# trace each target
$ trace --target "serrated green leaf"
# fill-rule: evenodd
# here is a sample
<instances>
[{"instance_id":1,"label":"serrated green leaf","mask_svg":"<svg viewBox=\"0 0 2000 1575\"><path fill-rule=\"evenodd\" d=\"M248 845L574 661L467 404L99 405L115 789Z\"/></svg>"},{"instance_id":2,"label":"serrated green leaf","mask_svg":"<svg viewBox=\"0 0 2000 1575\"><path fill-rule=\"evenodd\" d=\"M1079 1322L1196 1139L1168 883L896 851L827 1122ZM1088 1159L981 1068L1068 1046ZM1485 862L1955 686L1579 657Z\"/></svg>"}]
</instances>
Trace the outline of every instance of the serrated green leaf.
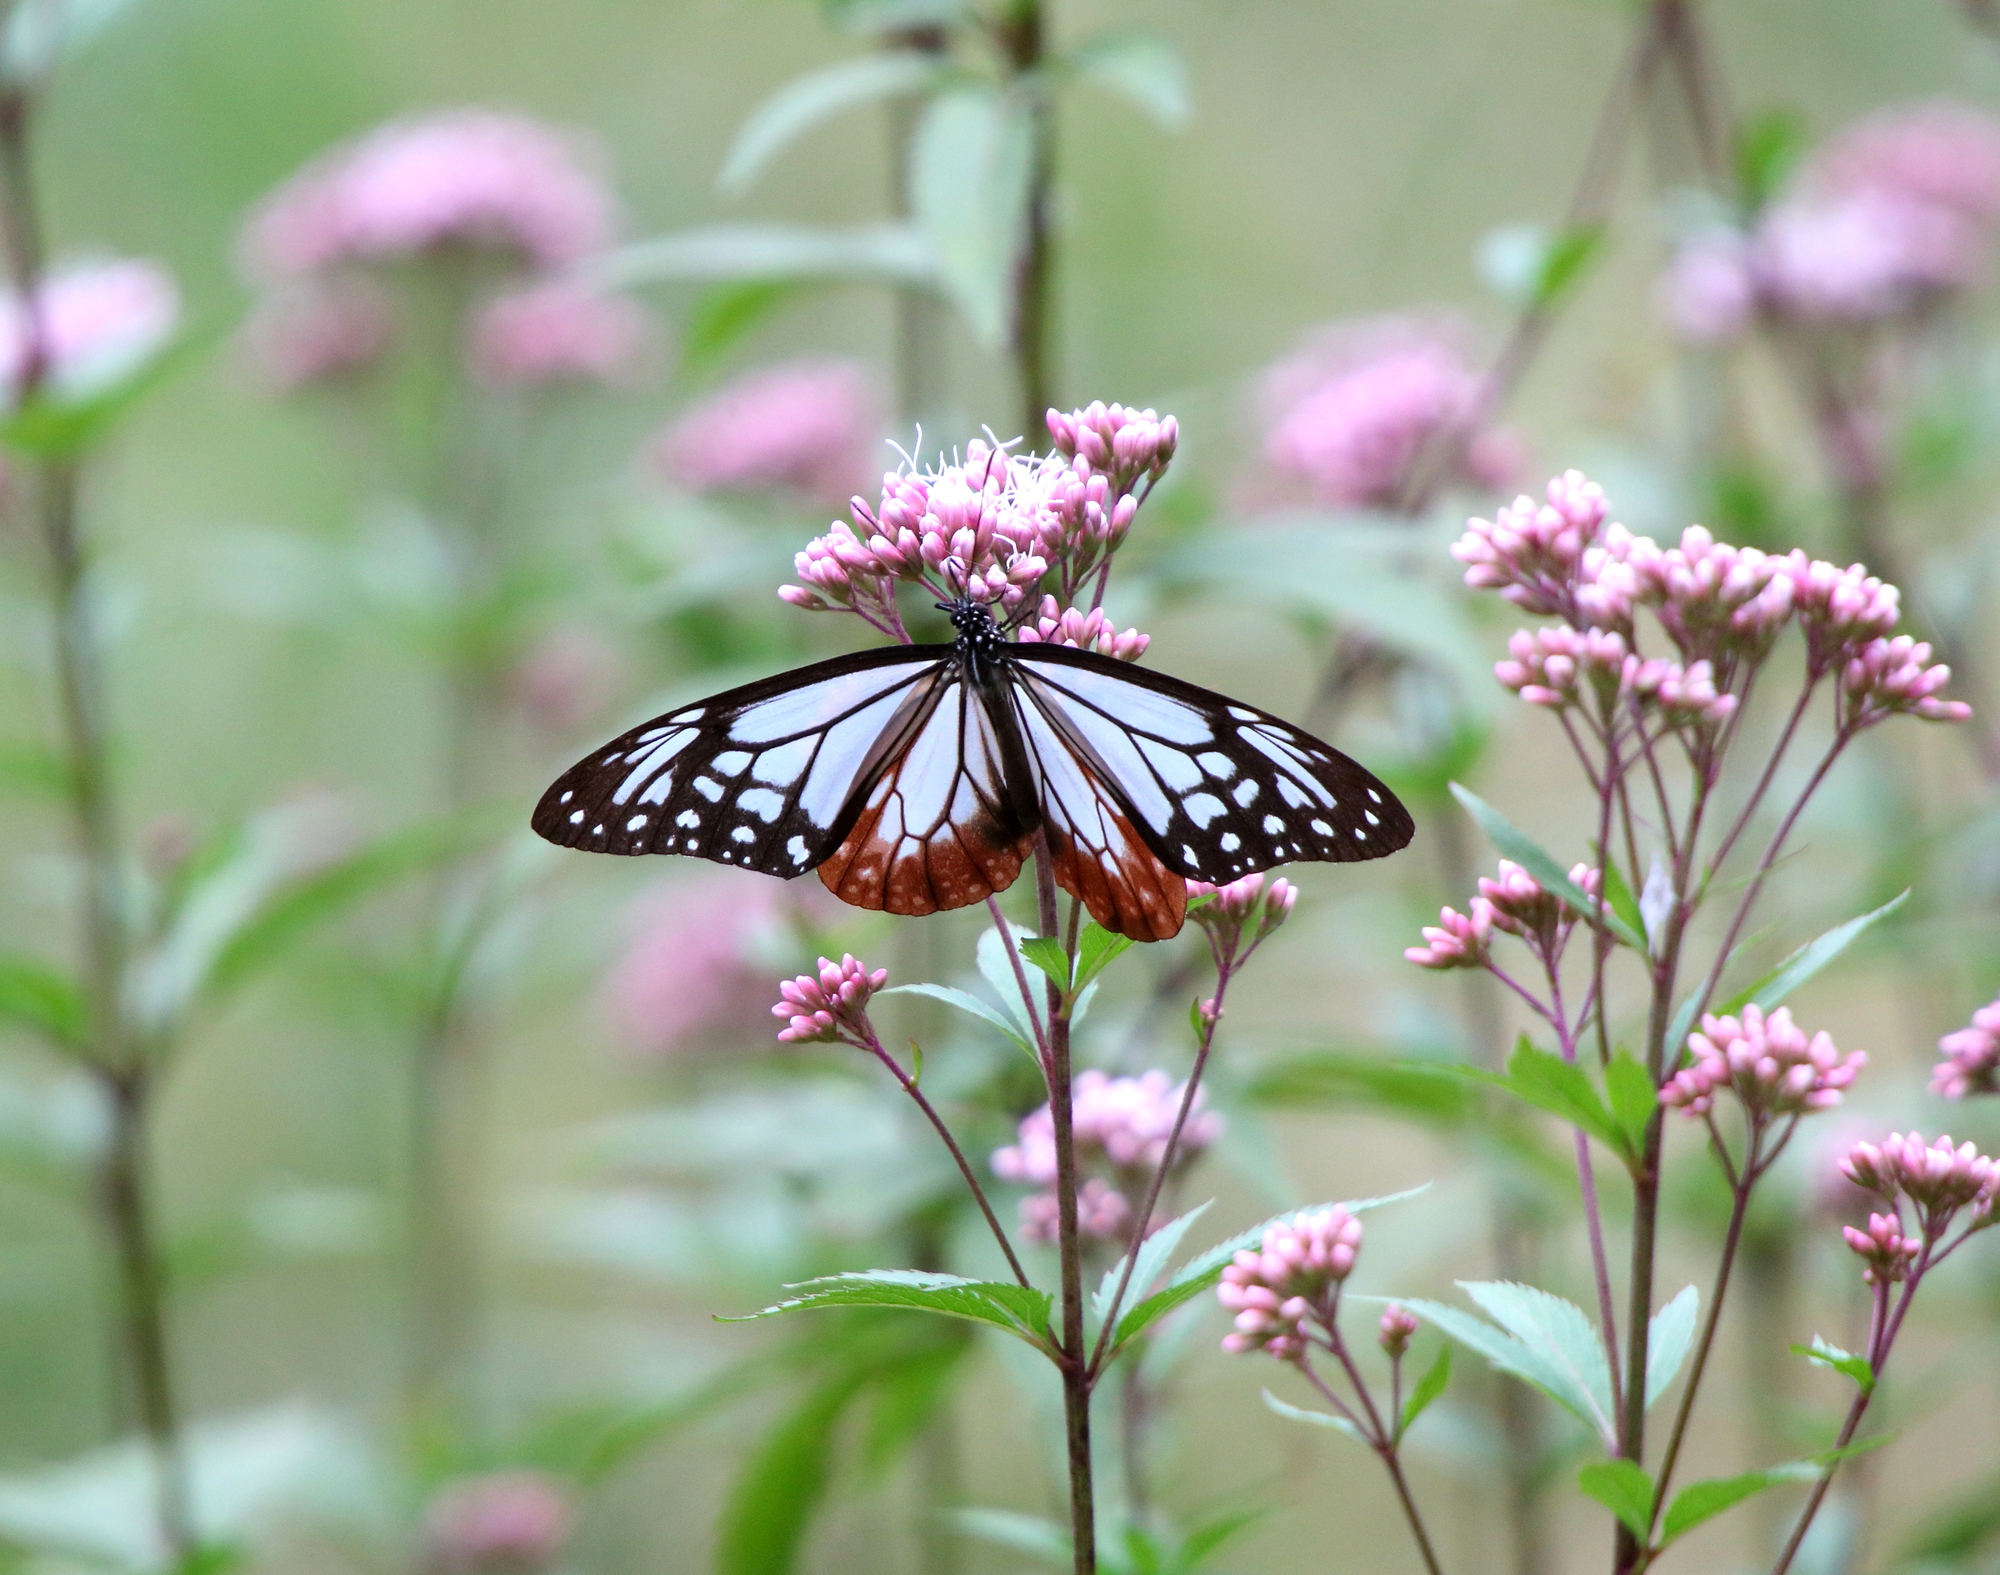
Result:
<instances>
[{"instance_id":1,"label":"serrated green leaf","mask_svg":"<svg viewBox=\"0 0 2000 1575\"><path fill-rule=\"evenodd\" d=\"M1612 1115L1632 1154L1643 1152L1647 1127L1660 1108L1657 1089L1645 1067L1627 1050L1620 1046L1605 1068L1605 1086Z\"/></svg>"},{"instance_id":2,"label":"serrated green leaf","mask_svg":"<svg viewBox=\"0 0 2000 1575\"><path fill-rule=\"evenodd\" d=\"M718 175L716 188L726 196L741 196L780 152L814 128L845 111L886 99L922 93L943 78L949 67L937 54L914 50L882 50L841 61L797 76L759 104L744 121Z\"/></svg>"},{"instance_id":3,"label":"serrated green leaf","mask_svg":"<svg viewBox=\"0 0 2000 1575\"><path fill-rule=\"evenodd\" d=\"M1436 1358L1406 1399L1400 1423L1399 1434L1406 1432L1422 1413L1446 1392L1451 1374L1451 1346L1448 1342L1441 1345Z\"/></svg>"},{"instance_id":4,"label":"serrated green leaf","mask_svg":"<svg viewBox=\"0 0 2000 1575\"><path fill-rule=\"evenodd\" d=\"M887 987L878 994L916 994L941 1001L994 1027L1031 1057L1035 1056L1034 1048L1012 1021L997 1008L968 992L951 987L925 983Z\"/></svg>"},{"instance_id":5,"label":"serrated green leaf","mask_svg":"<svg viewBox=\"0 0 2000 1575\"><path fill-rule=\"evenodd\" d=\"M1578 1472L1578 1483L1583 1492L1610 1510L1643 1543L1650 1537L1655 1489L1651 1477L1642 1467L1627 1459L1615 1458L1586 1464Z\"/></svg>"},{"instance_id":6,"label":"serrated green leaf","mask_svg":"<svg viewBox=\"0 0 2000 1575\"><path fill-rule=\"evenodd\" d=\"M1066 992L1071 988L1070 960L1059 939L1052 937L1029 937L1020 941L1019 947L1022 958L1053 980L1059 990ZM1012 989L1015 983L1010 979L1009 984Z\"/></svg>"},{"instance_id":7,"label":"serrated green leaf","mask_svg":"<svg viewBox=\"0 0 2000 1575\"><path fill-rule=\"evenodd\" d=\"M1166 130L1178 130L1187 124L1192 114L1187 64L1179 51L1159 35L1141 31L1118 31L1089 40L1071 53L1069 63L1080 76L1125 98Z\"/></svg>"},{"instance_id":8,"label":"serrated green leaf","mask_svg":"<svg viewBox=\"0 0 2000 1575\"><path fill-rule=\"evenodd\" d=\"M1213 1204L1206 1202L1159 1227L1141 1244L1126 1294L1136 1299L1144 1297L1192 1226ZM1122 1256L1103 1277L1090 1306L1090 1317L1099 1323L1107 1316L1112 1298L1116 1292L1126 1259Z\"/></svg>"},{"instance_id":9,"label":"serrated green leaf","mask_svg":"<svg viewBox=\"0 0 2000 1575\"><path fill-rule=\"evenodd\" d=\"M1461 1309L1420 1298L1397 1298L1399 1304L1484 1357L1493 1367L1526 1381L1583 1421L1607 1448L1615 1447L1616 1430L1611 1413L1609 1367L1600 1339L1582 1309L1537 1288L1500 1282L1461 1282L1461 1288L1506 1327L1497 1327Z\"/></svg>"},{"instance_id":10,"label":"serrated green leaf","mask_svg":"<svg viewBox=\"0 0 2000 1575\"><path fill-rule=\"evenodd\" d=\"M1615 937L1643 955L1648 951L1643 931L1589 897L1547 851L1512 824L1499 811L1458 782L1452 782L1449 789L1503 855L1519 865L1588 922L1600 918Z\"/></svg>"},{"instance_id":11,"label":"serrated green leaf","mask_svg":"<svg viewBox=\"0 0 2000 1575\"><path fill-rule=\"evenodd\" d=\"M680 376L696 379L704 376L748 332L802 292L802 284L789 280L755 280L741 283L720 283L702 290L693 300L681 330L679 352Z\"/></svg>"},{"instance_id":12,"label":"serrated green leaf","mask_svg":"<svg viewBox=\"0 0 2000 1575\"><path fill-rule=\"evenodd\" d=\"M1131 938L1105 929L1093 921L1086 923L1079 941L1075 980L1078 987L1094 979L1135 943Z\"/></svg>"},{"instance_id":13,"label":"serrated green leaf","mask_svg":"<svg viewBox=\"0 0 2000 1575\"><path fill-rule=\"evenodd\" d=\"M1724 1000L1716 1010L1718 1014L1735 1014L1751 1003L1766 1013L1774 1009L1794 991L1832 962L1869 928L1900 909L1911 896L1909 888L1884 905L1841 924L1801 947L1760 979Z\"/></svg>"},{"instance_id":14,"label":"serrated green leaf","mask_svg":"<svg viewBox=\"0 0 2000 1575\"><path fill-rule=\"evenodd\" d=\"M16 953L0 955L0 1021L35 1033L62 1050L74 1050L82 1040L87 1016L83 999L74 981L60 970L35 958Z\"/></svg>"},{"instance_id":15,"label":"serrated green leaf","mask_svg":"<svg viewBox=\"0 0 2000 1575\"><path fill-rule=\"evenodd\" d=\"M1336 1414L1297 1407L1279 1399L1265 1388L1262 1392L1263 1402L1272 1412L1286 1419L1336 1431L1364 1445L1368 1442L1364 1434L1349 1420Z\"/></svg>"},{"instance_id":16,"label":"serrated green leaf","mask_svg":"<svg viewBox=\"0 0 2000 1575\"><path fill-rule=\"evenodd\" d=\"M1852 1354L1815 1335L1810 1345L1792 1344L1788 1349L1814 1363L1841 1373L1855 1382L1864 1393L1871 1391L1875 1381L1873 1368L1865 1356Z\"/></svg>"},{"instance_id":17,"label":"serrated green leaf","mask_svg":"<svg viewBox=\"0 0 2000 1575\"><path fill-rule=\"evenodd\" d=\"M941 91L927 105L913 138L910 159L910 188L913 211L936 256L944 287L977 341L990 349L1002 344L1007 331L1011 282L1024 232L1034 145L1033 125L1019 96L985 84Z\"/></svg>"},{"instance_id":18,"label":"serrated green leaf","mask_svg":"<svg viewBox=\"0 0 2000 1575\"><path fill-rule=\"evenodd\" d=\"M748 1321L795 1311L857 1306L919 1310L997 1327L1045 1350L1051 1297L1045 1292L1005 1282L977 1282L950 1275L896 1270L859 1272L825 1277L787 1288L805 1293L746 1315L718 1318L723 1322Z\"/></svg>"},{"instance_id":19,"label":"serrated green leaf","mask_svg":"<svg viewBox=\"0 0 2000 1575\"><path fill-rule=\"evenodd\" d=\"M1675 1378L1693 1342L1700 1305L1699 1291L1690 1284L1653 1315L1649 1325L1645 1404L1649 1408L1658 1400Z\"/></svg>"}]
</instances>

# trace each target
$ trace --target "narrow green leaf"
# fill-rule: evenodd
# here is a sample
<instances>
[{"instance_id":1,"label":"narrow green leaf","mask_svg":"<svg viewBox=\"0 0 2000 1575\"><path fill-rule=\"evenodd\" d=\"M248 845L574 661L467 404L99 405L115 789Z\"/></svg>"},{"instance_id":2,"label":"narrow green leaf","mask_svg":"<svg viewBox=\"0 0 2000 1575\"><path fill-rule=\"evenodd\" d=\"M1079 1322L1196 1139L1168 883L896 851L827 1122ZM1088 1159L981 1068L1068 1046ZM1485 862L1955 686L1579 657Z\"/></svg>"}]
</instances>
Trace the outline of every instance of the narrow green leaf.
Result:
<instances>
[{"instance_id":1,"label":"narrow green leaf","mask_svg":"<svg viewBox=\"0 0 2000 1575\"><path fill-rule=\"evenodd\" d=\"M1649 1326L1645 1403L1649 1409L1674 1380L1693 1342L1700 1305L1699 1291L1691 1285L1684 1288L1652 1317Z\"/></svg>"},{"instance_id":2,"label":"narrow green leaf","mask_svg":"<svg viewBox=\"0 0 2000 1575\"><path fill-rule=\"evenodd\" d=\"M1605 1084L1611 1112L1632 1154L1643 1152L1647 1127L1659 1109L1658 1092L1646 1068L1626 1048L1620 1047L1606 1066Z\"/></svg>"},{"instance_id":3,"label":"narrow green leaf","mask_svg":"<svg viewBox=\"0 0 2000 1575\"><path fill-rule=\"evenodd\" d=\"M1785 185L1805 147L1807 137L1804 118L1795 107L1784 106L1747 115L1738 133L1735 163L1746 203L1753 212L1768 203Z\"/></svg>"},{"instance_id":4,"label":"narrow green leaf","mask_svg":"<svg viewBox=\"0 0 2000 1575\"><path fill-rule=\"evenodd\" d=\"M1615 914L1633 930L1643 935L1646 931L1643 912L1637 899L1614 859L1600 855L1605 900Z\"/></svg>"},{"instance_id":5,"label":"narrow green leaf","mask_svg":"<svg viewBox=\"0 0 2000 1575\"><path fill-rule=\"evenodd\" d=\"M1365 1445L1368 1439L1350 1420L1334 1414L1295 1406L1281 1400L1266 1389L1261 1392L1264 1403L1272 1412L1287 1419L1335 1431Z\"/></svg>"},{"instance_id":6,"label":"narrow green leaf","mask_svg":"<svg viewBox=\"0 0 2000 1575\"><path fill-rule=\"evenodd\" d=\"M692 303L680 335L680 376L699 379L717 364L727 352L752 329L801 293L802 285L796 281L764 279L738 283L720 283L702 290Z\"/></svg>"},{"instance_id":7,"label":"narrow green leaf","mask_svg":"<svg viewBox=\"0 0 2000 1575\"><path fill-rule=\"evenodd\" d=\"M1451 1066L1457 1076L1503 1090L1535 1108L1557 1116L1591 1135L1625 1159L1633 1153L1624 1131L1583 1069L1551 1052L1537 1048L1523 1035L1509 1059L1504 1076L1464 1065Z\"/></svg>"},{"instance_id":8,"label":"narrow green leaf","mask_svg":"<svg viewBox=\"0 0 2000 1575\"><path fill-rule=\"evenodd\" d=\"M871 1469L880 1470L897 1460L924 1432L932 1420L940 1414L968 1354L976 1349L970 1332L953 1325L934 1326L953 1330L955 1338L906 1354L878 1371L862 1453Z\"/></svg>"},{"instance_id":9,"label":"narrow green leaf","mask_svg":"<svg viewBox=\"0 0 2000 1575\"><path fill-rule=\"evenodd\" d=\"M1681 1059L1685 1053L1687 1041L1694 1028L1694 1015L1700 992L1691 992L1677 1007L1669 1025L1665 1042L1664 1063L1669 1076L1678 1069Z\"/></svg>"},{"instance_id":10,"label":"narrow green leaf","mask_svg":"<svg viewBox=\"0 0 2000 1575\"><path fill-rule=\"evenodd\" d=\"M838 1424L867 1379L864 1370L843 1370L814 1388L752 1451L726 1497L717 1528L716 1569L719 1575L791 1575L807 1528L830 1483Z\"/></svg>"},{"instance_id":11,"label":"narrow green leaf","mask_svg":"<svg viewBox=\"0 0 2000 1575\"><path fill-rule=\"evenodd\" d=\"M1135 943L1131 938L1108 930L1091 920L1085 924L1079 943L1075 982L1079 987L1095 978Z\"/></svg>"},{"instance_id":12,"label":"narrow green leaf","mask_svg":"<svg viewBox=\"0 0 2000 1575\"><path fill-rule=\"evenodd\" d=\"M0 954L0 1021L36 1033L63 1050L75 1049L81 1041L87 1014L77 985L61 971L37 959L21 954Z\"/></svg>"},{"instance_id":13,"label":"narrow green leaf","mask_svg":"<svg viewBox=\"0 0 2000 1575\"><path fill-rule=\"evenodd\" d=\"M1781 1471L1759 1470L1719 1479L1708 1479L1692 1483L1677 1493L1667 1507L1661 1526L1660 1546L1665 1547L1689 1530L1765 1490L1798 1479Z\"/></svg>"},{"instance_id":14,"label":"narrow green leaf","mask_svg":"<svg viewBox=\"0 0 2000 1575\"><path fill-rule=\"evenodd\" d=\"M1266 1511L1259 1509L1222 1515L1191 1530L1182 1542L1173 1568L1177 1575L1191 1575L1202 1567L1208 1557L1230 1539L1263 1517Z\"/></svg>"},{"instance_id":15,"label":"narrow green leaf","mask_svg":"<svg viewBox=\"0 0 2000 1575\"><path fill-rule=\"evenodd\" d=\"M925 983L887 987L878 994L889 995L901 993L922 995L945 1003L994 1027L1031 1057L1035 1055L1033 1046L1014 1023L998 1009L968 992L951 987Z\"/></svg>"},{"instance_id":16,"label":"narrow green leaf","mask_svg":"<svg viewBox=\"0 0 2000 1575\"><path fill-rule=\"evenodd\" d=\"M1019 1512L975 1508L948 1511L949 1522L962 1533L1064 1569L1072 1564L1071 1541L1066 1531L1049 1519Z\"/></svg>"},{"instance_id":17,"label":"narrow green leaf","mask_svg":"<svg viewBox=\"0 0 2000 1575\"><path fill-rule=\"evenodd\" d=\"M868 53L807 72L784 85L752 111L743 124L716 180L717 189L726 196L741 196L780 152L817 126L847 110L886 99L917 94L940 80L947 68L937 55L917 50L889 50Z\"/></svg>"},{"instance_id":18,"label":"narrow green leaf","mask_svg":"<svg viewBox=\"0 0 2000 1575\"><path fill-rule=\"evenodd\" d=\"M1791 1344L1790 1350L1814 1363L1844 1374L1856 1383L1864 1393L1871 1391L1875 1382L1873 1369L1866 1357L1850 1353L1815 1335L1810 1345Z\"/></svg>"},{"instance_id":19,"label":"narrow green leaf","mask_svg":"<svg viewBox=\"0 0 2000 1575\"><path fill-rule=\"evenodd\" d=\"M1451 1374L1451 1345L1447 1343L1440 1346L1437 1357L1406 1399L1400 1423L1399 1433L1406 1432L1422 1413L1446 1392Z\"/></svg>"},{"instance_id":20,"label":"narrow green leaf","mask_svg":"<svg viewBox=\"0 0 2000 1575\"><path fill-rule=\"evenodd\" d=\"M1908 888L1883 906L1858 916L1830 930L1798 949L1763 977L1727 998L1717 1009L1718 1014L1735 1013L1751 1003L1768 1013L1784 1001L1789 995L1832 962L1867 929L1900 909L1912 895Z\"/></svg>"},{"instance_id":21,"label":"narrow green leaf","mask_svg":"<svg viewBox=\"0 0 2000 1575\"><path fill-rule=\"evenodd\" d=\"M1447 1128L1461 1127L1474 1116L1481 1102L1447 1064L1358 1052L1315 1051L1259 1065L1241 1092L1252 1103L1281 1108L1374 1107Z\"/></svg>"},{"instance_id":22,"label":"narrow green leaf","mask_svg":"<svg viewBox=\"0 0 2000 1575\"><path fill-rule=\"evenodd\" d=\"M1600 224L1574 227L1558 233L1547 244L1534 292L1534 304L1545 311L1556 305L1575 288L1600 252L1606 231Z\"/></svg>"},{"instance_id":23,"label":"narrow green leaf","mask_svg":"<svg viewBox=\"0 0 2000 1575\"><path fill-rule=\"evenodd\" d=\"M214 335L188 335L161 346L110 384L66 397L58 391L50 391L0 418L0 447L46 459L76 455L113 429L128 413L213 347Z\"/></svg>"},{"instance_id":24,"label":"narrow green leaf","mask_svg":"<svg viewBox=\"0 0 2000 1575\"><path fill-rule=\"evenodd\" d=\"M912 1056L911 1082L913 1086L920 1086L923 1072L923 1054L920 1043L914 1037L909 1040Z\"/></svg>"},{"instance_id":25,"label":"narrow green leaf","mask_svg":"<svg viewBox=\"0 0 2000 1575\"><path fill-rule=\"evenodd\" d=\"M1035 1289L1004 1282L974 1282L954 1276L913 1271L870 1271L821 1278L788 1288L805 1293L747 1315L718 1318L724 1322L749 1321L788 1312L848 1306L894 1308L924 1311L997 1327L1040 1348L1046 1347L1050 1296Z\"/></svg>"},{"instance_id":26,"label":"narrow green leaf","mask_svg":"<svg viewBox=\"0 0 2000 1575\"><path fill-rule=\"evenodd\" d=\"M1213 1204L1206 1202L1161 1226L1150 1234L1140 1246L1126 1293L1133 1303L1144 1298L1191 1227ZM1090 1317L1100 1324L1107 1314L1125 1265L1125 1258L1121 1257L1104 1276L1090 1306Z\"/></svg>"},{"instance_id":27,"label":"narrow green leaf","mask_svg":"<svg viewBox=\"0 0 2000 1575\"><path fill-rule=\"evenodd\" d=\"M1054 937L1030 937L1020 941L1019 947L1022 958L1052 979L1060 990L1067 992L1071 987L1070 960L1060 940Z\"/></svg>"},{"instance_id":28,"label":"narrow green leaf","mask_svg":"<svg viewBox=\"0 0 2000 1575\"><path fill-rule=\"evenodd\" d=\"M1186 60L1171 44L1153 32L1121 31L1098 36L1075 49L1068 60L1080 76L1121 96L1167 130L1181 130L1193 116Z\"/></svg>"},{"instance_id":29,"label":"narrow green leaf","mask_svg":"<svg viewBox=\"0 0 2000 1575\"><path fill-rule=\"evenodd\" d=\"M1512 824L1501 813L1458 782L1451 783L1451 791L1499 850L1588 921L1600 918L1617 939L1645 955L1647 948L1643 932L1589 897L1547 851Z\"/></svg>"},{"instance_id":30,"label":"narrow green leaf","mask_svg":"<svg viewBox=\"0 0 2000 1575\"><path fill-rule=\"evenodd\" d=\"M637 241L606 254L578 270L590 281L607 288L626 288L664 282L831 281L938 287L941 279L937 250L923 230L908 222L889 222L834 229L783 223L717 224Z\"/></svg>"},{"instance_id":31,"label":"narrow green leaf","mask_svg":"<svg viewBox=\"0 0 2000 1575\"><path fill-rule=\"evenodd\" d=\"M999 929L990 927L980 931L974 951L977 969L999 1000L1008 1016L1014 1020L1017 1032L1033 1043L1041 1011L1046 1003L1046 989L1028 977L1024 985L1025 968L1020 967L1016 952L1037 937L1023 927L1009 923L1004 936Z\"/></svg>"},{"instance_id":32,"label":"narrow green leaf","mask_svg":"<svg viewBox=\"0 0 2000 1575\"><path fill-rule=\"evenodd\" d=\"M1578 1483L1583 1492L1613 1512L1643 1543L1649 1538L1655 1489L1651 1477L1642 1467L1627 1459L1615 1458L1610 1460L1588 1463L1579 1470Z\"/></svg>"}]
</instances>

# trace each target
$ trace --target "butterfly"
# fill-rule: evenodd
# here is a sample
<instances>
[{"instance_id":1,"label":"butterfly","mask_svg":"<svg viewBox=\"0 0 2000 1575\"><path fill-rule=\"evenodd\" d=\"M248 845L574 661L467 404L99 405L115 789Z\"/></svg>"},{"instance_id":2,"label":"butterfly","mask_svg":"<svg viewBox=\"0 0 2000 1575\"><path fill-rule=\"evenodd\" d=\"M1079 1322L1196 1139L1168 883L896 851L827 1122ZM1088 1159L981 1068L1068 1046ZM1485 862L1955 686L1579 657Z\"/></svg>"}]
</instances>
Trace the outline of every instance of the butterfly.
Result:
<instances>
[{"instance_id":1,"label":"butterfly","mask_svg":"<svg viewBox=\"0 0 2000 1575\"><path fill-rule=\"evenodd\" d=\"M1044 834L1055 878L1105 928L1140 941L1172 937L1185 920L1187 878L1218 885L1293 860L1349 862L1390 855L1412 840L1413 818L1384 784L1353 760L1271 714L1199 687L1076 647L1008 640L985 606L964 597L943 604L958 635L954 643L886 647L840 656L719 694L644 723L571 767L543 795L531 820L536 833L562 846L618 855L684 854L788 878L814 870L833 894L854 906L912 916L969 905L1010 887Z\"/></svg>"}]
</instances>

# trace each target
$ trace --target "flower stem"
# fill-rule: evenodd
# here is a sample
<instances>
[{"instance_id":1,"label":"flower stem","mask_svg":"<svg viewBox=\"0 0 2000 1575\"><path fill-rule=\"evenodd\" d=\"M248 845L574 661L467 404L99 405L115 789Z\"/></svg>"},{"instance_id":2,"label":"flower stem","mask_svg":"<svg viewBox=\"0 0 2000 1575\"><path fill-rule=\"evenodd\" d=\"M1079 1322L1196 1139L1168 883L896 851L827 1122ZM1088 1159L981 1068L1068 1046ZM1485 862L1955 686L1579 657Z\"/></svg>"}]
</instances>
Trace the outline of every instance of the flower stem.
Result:
<instances>
[{"instance_id":1,"label":"flower stem","mask_svg":"<svg viewBox=\"0 0 2000 1575\"><path fill-rule=\"evenodd\" d=\"M1060 1262L1061 1351L1059 1367L1063 1384L1071 1508L1071 1529L1075 1575L1095 1575L1094 1495L1090 1427L1091 1384L1085 1347L1073 1099L1070 1052L1070 1021L1051 980L1048 995L1048 1083L1057 1163L1058 1247ZM1045 833L1037 833L1035 859L1040 932L1044 937L1057 937L1059 924L1053 867Z\"/></svg>"},{"instance_id":2,"label":"flower stem","mask_svg":"<svg viewBox=\"0 0 2000 1575\"><path fill-rule=\"evenodd\" d=\"M1053 102L1044 77L1047 26L1043 0L1015 0L997 31L1014 90L1024 95L1030 133L1030 167L1023 233L1015 264L1010 321L1011 348L1021 401L1022 433L1032 441L1042 431L1045 414L1053 403L1053 340L1051 316L1052 251L1052 190L1055 150Z\"/></svg>"}]
</instances>

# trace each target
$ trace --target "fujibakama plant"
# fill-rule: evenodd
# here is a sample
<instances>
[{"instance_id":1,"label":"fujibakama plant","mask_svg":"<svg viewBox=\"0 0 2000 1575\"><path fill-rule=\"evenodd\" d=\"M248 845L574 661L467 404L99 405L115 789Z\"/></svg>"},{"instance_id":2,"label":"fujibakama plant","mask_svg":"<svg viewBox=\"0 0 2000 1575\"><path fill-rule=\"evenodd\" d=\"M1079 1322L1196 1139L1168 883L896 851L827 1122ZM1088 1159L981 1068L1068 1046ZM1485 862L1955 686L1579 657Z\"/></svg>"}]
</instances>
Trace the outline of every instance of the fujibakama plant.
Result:
<instances>
[{"instance_id":1,"label":"fujibakama plant","mask_svg":"<svg viewBox=\"0 0 2000 1575\"><path fill-rule=\"evenodd\" d=\"M0 1350L0 1575L210 1575L254 1571L959 1575L980 1560L1122 1575L1303 1568L1480 1572L1753 1568L1779 1575L1993 1575L2000 1552L2000 1462L1986 1433L1935 1442L1986 1390L2000 1263L2000 999L2000 847L1991 284L2000 235L2000 117L1952 99L1888 105L1815 137L1801 111L1742 99L1701 0L1634 0L1561 211L1465 240L1498 312L1417 302L1301 329L1275 356L1244 323L1185 334L1156 286L1180 260L1151 212L1206 176L1168 137L1204 129L1205 77L1133 6L1095 31L1052 0L820 0L831 57L757 103L713 178L717 217L651 234L596 138L496 103L409 107L329 138L228 106L229 147L162 201L117 214L71 156L80 123L154 178L146 95L61 100L92 51L130 29L208 26L136 0L0 0L0 581L20 657L0 685L0 786L14 806L0 974ZM1672 371L1552 436L1511 405L1615 250L1651 303L1598 321ZM863 111L887 123L865 213L807 223L727 211L774 171L854 153L823 130ZM238 527L231 463L273 431L323 441L349 517ZM237 1104L244 1041L288 1092L268 1178L218 1172ZM65 228L207 214L221 190L241 222L159 240L183 276ZM151 669L205 640L232 670L278 652L269 701ZM161 447L203 499L196 526L147 517ZM710 182L672 138L642 151L682 215ZM1292 1463L1282 1482L1215 1443L1222 1414ZM1229 661L1234 699L1169 675L1166 650ZM1285 1538L1328 1502L1368 1536L1300 1549ZM1135 141L1084 133L1103 93L1144 118ZM126 439L211 370L166 446ZM1100 384L1142 334L1160 390ZM1967 50L2000 44L2000 7L1959 0ZM678 54L656 66L669 109L711 62ZM1322 204L1285 149L1284 204ZM184 735L216 758L166 782Z\"/></svg>"}]
</instances>

